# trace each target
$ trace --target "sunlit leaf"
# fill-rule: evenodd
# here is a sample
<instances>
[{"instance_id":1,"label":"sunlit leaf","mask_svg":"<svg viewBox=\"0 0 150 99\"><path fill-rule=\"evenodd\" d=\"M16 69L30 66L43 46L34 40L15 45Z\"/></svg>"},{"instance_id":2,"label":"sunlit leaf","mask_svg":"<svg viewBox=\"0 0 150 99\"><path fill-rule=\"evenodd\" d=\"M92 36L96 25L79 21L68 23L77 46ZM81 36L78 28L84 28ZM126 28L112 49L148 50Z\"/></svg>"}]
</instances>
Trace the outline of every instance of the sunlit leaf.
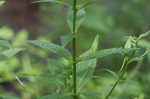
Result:
<instances>
[{"instance_id":1,"label":"sunlit leaf","mask_svg":"<svg viewBox=\"0 0 150 99\"><path fill-rule=\"evenodd\" d=\"M28 42L32 44L40 47L48 50L60 56L66 57L68 57L66 58L71 57L71 55L69 51L62 47L58 45L51 43L49 43L41 41L33 40L29 40Z\"/></svg>"},{"instance_id":2,"label":"sunlit leaf","mask_svg":"<svg viewBox=\"0 0 150 99\"><path fill-rule=\"evenodd\" d=\"M11 40L14 35L13 30L7 27L1 27L0 30L0 38L3 39L7 40Z\"/></svg>"},{"instance_id":3,"label":"sunlit leaf","mask_svg":"<svg viewBox=\"0 0 150 99\"><path fill-rule=\"evenodd\" d=\"M130 36L127 41L124 48L131 48L132 42L131 43L132 37Z\"/></svg>"},{"instance_id":4,"label":"sunlit leaf","mask_svg":"<svg viewBox=\"0 0 150 99\"><path fill-rule=\"evenodd\" d=\"M4 4L6 2L4 1L0 1L0 6Z\"/></svg>"}]
</instances>

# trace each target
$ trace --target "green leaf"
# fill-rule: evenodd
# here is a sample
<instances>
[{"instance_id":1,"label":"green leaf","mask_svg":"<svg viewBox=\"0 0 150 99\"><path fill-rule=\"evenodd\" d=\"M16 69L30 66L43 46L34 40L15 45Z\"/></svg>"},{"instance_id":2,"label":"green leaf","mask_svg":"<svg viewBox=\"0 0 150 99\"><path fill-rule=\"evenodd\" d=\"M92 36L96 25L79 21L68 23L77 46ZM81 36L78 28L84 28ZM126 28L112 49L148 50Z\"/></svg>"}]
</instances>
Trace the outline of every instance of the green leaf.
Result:
<instances>
[{"instance_id":1,"label":"green leaf","mask_svg":"<svg viewBox=\"0 0 150 99\"><path fill-rule=\"evenodd\" d=\"M76 25L76 32L78 29L85 19L85 17L86 13L84 9L81 9L77 11ZM67 17L67 22L69 26L71 31L73 30L73 10L71 9L69 9Z\"/></svg>"},{"instance_id":2,"label":"green leaf","mask_svg":"<svg viewBox=\"0 0 150 99\"><path fill-rule=\"evenodd\" d=\"M80 91L91 78L92 78L94 70L96 66L96 59L92 59L87 61L82 61L77 64L77 82L78 80L77 84L78 88L78 92L80 92ZM84 53L79 57L83 56L87 56L90 52L94 52L97 50L98 46L99 38L98 34L95 38L93 43L91 47L87 52Z\"/></svg>"},{"instance_id":3,"label":"green leaf","mask_svg":"<svg viewBox=\"0 0 150 99\"><path fill-rule=\"evenodd\" d=\"M102 58L110 55L117 54L123 54L123 55L129 51L133 49L118 48L108 48L110 49L105 49L98 51L97 51L93 53L93 51L91 54L91 52L88 54L84 56L81 56L79 59L78 57L78 61L89 60L87 59L98 58Z\"/></svg>"},{"instance_id":4,"label":"green leaf","mask_svg":"<svg viewBox=\"0 0 150 99\"><path fill-rule=\"evenodd\" d=\"M149 35L150 35L150 31L149 31L145 33L143 33L136 39L139 40L140 40L145 37Z\"/></svg>"},{"instance_id":5,"label":"green leaf","mask_svg":"<svg viewBox=\"0 0 150 99\"><path fill-rule=\"evenodd\" d=\"M70 52L64 48L58 45L51 43L44 42L35 40L29 40L28 42L32 44L40 47L48 50L60 56L61 56L65 57L70 58L71 56Z\"/></svg>"},{"instance_id":6,"label":"green leaf","mask_svg":"<svg viewBox=\"0 0 150 99\"><path fill-rule=\"evenodd\" d=\"M8 57L8 58L13 56L20 52L21 51L26 50L23 48L12 48L8 50L3 52L2 54L7 57Z\"/></svg>"},{"instance_id":7,"label":"green leaf","mask_svg":"<svg viewBox=\"0 0 150 99\"><path fill-rule=\"evenodd\" d=\"M132 40L132 36L130 36L127 41L124 48L131 48L132 43L131 40Z\"/></svg>"},{"instance_id":8,"label":"green leaf","mask_svg":"<svg viewBox=\"0 0 150 99\"><path fill-rule=\"evenodd\" d=\"M99 39L99 35L96 35L96 36L92 45L90 49L92 52L96 52L97 48L98 50Z\"/></svg>"},{"instance_id":9,"label":"green leaf","mask_svg":"<svg viewBox=\"0 0 150 99\"><path fill-rule=\"evenodd\" d=\"M96 36L90 49L84 53L80 55L80 58L90 56L92 54L90 53L95 53L98 48L99 40L99 35L96 35Z\"/></svg>"},{"instance_id":10,"label":"green leaf","mask_svg":"<svg viewBox=\"0 0 150 99\"><path fill-rule=\"evenodd\" d=\"M130 60L129 63L137 61L137 62L143 59L149 52L149 50L146 50L141 56L135 57Z\"/></svg>"},{"instance_id":11,"label":"green leaf","mask_svg":"<svg viewBox=\"0 0 150 99\"><path fill-rule=\"evenodd\" d=\"M94 70L96 66L96 59L90 59L92 60L83 61L78 63L77 66L77 82L78 80L77 84L78 88L77 87L79 93L80 91L88 81L92 78Z\"/></svg>"},{"instance_id":12,"label":"green leaf","mask_svg":"<svg viewBox=\"0 0 150 99\"><path fill-rule=\"evenodd\" d=\"M0 1L0 6L4 4L6 2L4 1Z\"/></svg>"},{"instance_id":13,"label":"green leaf","mask_svg":"<svg viewBox=\"0 0 150 99\"><path fill-rule=\"evenodd\" d=\"M11 40L14 35L14 34L13 30L7 27L4 27L4 26L0 28L0 35L1 39L10 40Z\"/></svg>"},{"instance_id":14,"label":"green leaf","mask_svg":"<svg viewBox=\"0 0 150 99\"><path fill-rule=\"evenodd\" d=\"M21 51L25 50L22 48L14 48L12 49L7 50L1 53L3 54L0 54L0 61L4 61L11 57L15 55Z\"/></svg>"},{"instance_id":15,"label":"green leaf","mask_svg":"<svg viewBox=\"0 0 150 99\"><path fill-rule=\"evenodd\" d=\"M64 48L72 39L76 37L76 35L70 34L68 35L62 36L61 39L61 43Z\"/></svg>"},{"instance_id":16,"label":"green leaf","mask_svg":"<svg viewBox=\"0 0 150 99\"><path fill-rule=\"evenodd\" d=\"M20 99L20 98L13 96L4 96L0 95L0 99Z\"/></svg>"},{"instance_id":17,"label":"green leaf","mask_svg":"<svg viewBox=\"0 0 150 99\"><path fill-rule=\"evenodd\" d=\"M0 40L0 46L4 46L10 48L11 46L8 41L4 40Z\"/></svg>"},{"instance_id":18,"label":"green leaf","mask_svg":"<svg viewBox=\"0 0 150 99\"><path fill-rule=\"evenodd\" d=\"M62 5L66 7L70 7L71 6L67 3L59 0L41 0L33 2L35 3L39 3L46 2L50 2Z\"/></svg>"},{"instance_id":19,"label":"green leaf","mask_svg":"<svg viewBox=\"0 0 150 99\"><path fill-rule=\"evenodd\" d=\"M140 40L138 44L140 46L144 48L149 49L150 47L150 43L148 41L144 40Z\"/></svg>"}]
</instances>

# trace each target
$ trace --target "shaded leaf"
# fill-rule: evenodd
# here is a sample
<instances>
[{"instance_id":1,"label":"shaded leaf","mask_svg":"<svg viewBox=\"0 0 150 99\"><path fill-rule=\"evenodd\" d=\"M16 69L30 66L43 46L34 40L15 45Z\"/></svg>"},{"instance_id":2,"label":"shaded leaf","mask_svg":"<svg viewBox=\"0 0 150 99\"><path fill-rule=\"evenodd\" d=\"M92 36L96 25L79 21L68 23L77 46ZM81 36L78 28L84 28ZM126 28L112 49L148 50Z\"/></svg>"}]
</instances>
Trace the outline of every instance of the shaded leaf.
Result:
<instances>
[{"instance_id":1,"label":"shaded leaf","mask_svg":"<svg viewBox=\"0 0 150 99\"><path fill-rule=\"evenodd\" d=\"M92 59L92 58L102 58L108 56L108 55L113 55L113 54L122 54L123 55L130 51L130 50L133 50L133 49L125 49L125 48L109 48L109 49L104 49L99 51L97 51L93 53L93 52L91 53L91 52L89 54L86 54L86 55L82 56L78 59L78 61L88 60L88 59ZM134 50L136 50L134 49Z\"/></svg>"},{"instance_id":2,"label":"shaded leaf","mask_svg":"<svg viewBox=\"0 0 150 99\"><path fill-rule=\"evenodd\" d=\"M28 42L32 44L40 47L48 50L60 56L66 57L68 57L66 58L71 57L71 55L69 51L62 47L58 45L51 43L44 42L35 40L29 40Z\"/></svg>"},{"instance_id":3,"label":"shaded leaf","mask_svg":"<svg viewBox=\"0 0 150 99\"><path fill-rule=\"evenodd\" d=\"M77 11L76 25L76 32L80 26L85 19L85 17L86 13L84 9L81 9ZM73 10L71 9L69 9L67 17L67 22L71 30L72 32L73 30Z\"/></svg>"},{"instance_id":4,"label":"shaded leaf","mask_svg":"<svg viewBox=\"0 0 150 99\"><path fill-rule=\"evenodd\" d=\"M92 59L87 61L82 61L77 64L77 79L78 83L77 81L78 92L80 92L80 91L91 78L92 78L94 70L96 66L96 59ZM95 52L97 50L98 46L99 38L98 34L95 38L91 47L87 52L83 53L80 57L82 56L86 56L87 55L91 52Z\"/></svg>"},{"instance_id":5,"label":"shaded leaf","mask_svg":"<svg viewBox=\"0 0 150 99\"><path fill-rule=\"evenodd\" d=\"M149 50L146 51L140 56L132 58L129 62L129 63L142 60L149 52Z\"/></svg>"},{"instance_id":6,"label":"shaded leaf","mask_svg":"<svg viewBox=\"0 0 150 99\"><path fill-rule=\"evenodd\" d=\"M78 88L77 87L79 93L80 91L88 81L92 78L94 70L96 66L96 59L91 59L91 60L79 62L77 65L77 82L78 80L77 84Z\"/></svg>"}]
</instances>

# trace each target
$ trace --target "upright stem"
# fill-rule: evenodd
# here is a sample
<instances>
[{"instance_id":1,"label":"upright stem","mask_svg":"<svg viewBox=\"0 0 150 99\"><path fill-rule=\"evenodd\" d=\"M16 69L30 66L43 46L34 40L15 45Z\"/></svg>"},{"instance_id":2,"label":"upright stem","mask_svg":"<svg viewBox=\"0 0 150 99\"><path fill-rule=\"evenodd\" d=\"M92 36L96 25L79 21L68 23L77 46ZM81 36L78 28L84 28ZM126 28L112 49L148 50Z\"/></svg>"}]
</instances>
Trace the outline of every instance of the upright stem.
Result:
<instances>
[{"instance_id":1,"label":"upright stem","mask_svg":"<svg viewBox=\"0 0 150 99\"><path fill-rule=\"evenodd\" d=\"M120 74L120 75L115 83L111 89L105 97L104 99L108 99L109 97L112 93L116 87L119 83L120 81L123 77L127 70L129 62L129 59L127 58L125 58L125 61L123 63L123 68L121 73Z\"/></svg>"},{"instance_id":2,"label":"upright stem","mask_svg":"<svg viewBox=\"0 0 150 99\"><path fill-rule=\"evenodd\" d=\"M73 93L73 99L77 99L77 81L76 77L77 79L76 74L76 55L77 57L76 52L76 38L73 38L72 43L72 50L73 64L73 71L72 69L73 73L73 91L74 95ZM73 3L73 29L72 34L76 34L76 24L77 10L77 0L74 0Z\"/></svg>"}]
</instances>

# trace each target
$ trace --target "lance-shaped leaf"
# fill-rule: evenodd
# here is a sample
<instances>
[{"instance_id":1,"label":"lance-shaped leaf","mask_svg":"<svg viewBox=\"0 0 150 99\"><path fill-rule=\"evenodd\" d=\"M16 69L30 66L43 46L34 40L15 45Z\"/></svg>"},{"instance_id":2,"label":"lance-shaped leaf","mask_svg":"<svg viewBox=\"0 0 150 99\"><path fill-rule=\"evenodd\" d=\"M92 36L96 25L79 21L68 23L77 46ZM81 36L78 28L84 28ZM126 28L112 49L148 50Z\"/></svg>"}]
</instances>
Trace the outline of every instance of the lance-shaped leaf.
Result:
<instances>
[{"instance_id":1,"label":"lance-shaped leaf","mask_svg":"<svg viewBox=\"0 0 150 99\"><path fill-rule=\"evenodd\" d=\"M84 9L81 9L77 11L76 25L76 32L78 29L85 19L85 17L86 13ZM67 17L67 22L69 26L71 31L73 30L73 10L71 9L69 9Z\"/></svg>"},{"instance_id":2,"label":"lance-shaped leaf","mask_svg":"<svg viewBox=\"0 0 150 99\"><path fill-rule=\"evenodd\" d=\"M0 61L4 61L11 57L15 55L21 51L25 50L23 49L25 48L14 48L7 50L1 53L0 56Z\"/></svg>"},{"instance_id":3,"label":"lance-shaped leaf","mask_svg":"<svg viewBox=\"0 0 150 99\"><path fill-rule=\"evenodd\" d=\"M7 50L2 53L3 55L8 57L8 58L13 56L20 52L21 51L26 50L23 48L12 48L8 50Z\"/></svg>"},{"instance_id":4,"label":"lance-shaped leaf","mask_svg":"<svg viewBox=\"0 0 150 99\"><path fill-rule=\"evenodd\" d=\"M78 92L80 92L80 91L91 78L92 78L94 70L96 66L96 59L90 59L92 60L83 61L78 63L77 66L77 82L78 80L77 84L78 88Z\"/></svg>"},{"instance_id":5,"label":"lance-shaped leaf","mask_svg":"<svg viewBox=\"0 0 150 99\"><path fill-rule=\"evenodd\" d=\"M58 45L51 43L44 42L35 40L29 40L28 42L32 44L40 47L48 50L60 56L66 57L68 57L66 58L71 57L71 55L69 51L62 47Z\"/></svg>"},{"instance_id":6,"label":"lance-shaped leaf","mask_svg":"<svg viewBox=\"0 0 150 99\"><path fill-rule=\"evenodd\" d=\"M80 91L91 78L92 78L94 70L96 66L96 59L91 59L87 61L82 61L77 64L77 79L78 83L77 81L78 92L80 92ZM91 48L86 52L81 55L80 57L83 56L89 55L90 52L95 52L97 50L98 46L99 36L98 35L96 36Z\"/></svg>"},{"instance_id":7,"label":"lance-shaped leaf","mask_svg":"<svg viewBox=\"0 0 150 99\"><path fill-rule=\"evenodd\" d=\"M150 31L143 33L136 39L139 40L140 40L145 37L149 35L150 35Z\"/></svg>"},{"instance_id":8,"label":"lance-shaped leaf","mask_svg":"<svg viewBox=\"0 0 150 99\"><path fill-rule=\"evenodd\" d=\"M130 48L132 49L124 48L108 48L110 49L105 49L98 51L97 51L93 53L93 51L91 54L91 52L88 54L79 58L78 57L78 61L89 60L87 59L97 58L101 58L111 55L115 54L119 54L123 55L130 51L131 50L136 50L134 49Z\"/></svg>"},{"instance_id":9,"label":"lance-shaped leaf","mask_svg":"<svg viewBox=\"0 0 150 99\"><path fill-rule=\"evenodd\" d=\"M70 7L71 6L67 3L59 0L39 0L34 2L35 3L46 2L50 2L62 5L66 7Z\"/></svg>"}]
</instances>

